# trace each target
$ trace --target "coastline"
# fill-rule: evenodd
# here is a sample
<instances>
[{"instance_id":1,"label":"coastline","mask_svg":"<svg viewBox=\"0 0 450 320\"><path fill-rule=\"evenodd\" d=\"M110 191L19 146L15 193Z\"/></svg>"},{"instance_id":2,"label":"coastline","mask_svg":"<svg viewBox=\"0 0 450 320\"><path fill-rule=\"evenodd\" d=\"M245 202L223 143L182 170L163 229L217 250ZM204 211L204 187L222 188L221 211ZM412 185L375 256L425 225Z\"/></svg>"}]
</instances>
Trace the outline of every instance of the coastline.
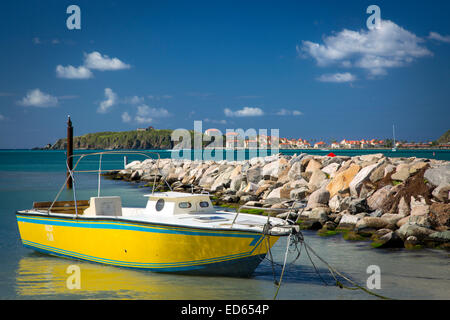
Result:
<instances>
[{"instance_id":1,"label":"coastline","mask_svg":"<svg viewBox=\"0 0 450 320\"><path fill-rule=\"evenodd\" d=\"M373 248L420 248L424 247L450 249L450 206L449 202L450 180L450 161L415 158L389 158L380 153L355 156L327 156L302 153L298 155L287 155L279 154L239 161L212 161L160 159L130 162L123 170L109 172L104 175L111 179L145 183L150 188L155 178L159 189L163 191L169 189L162 186L165 179L174 191L210 192L216 204L234 208L244 205L248 206L291 210L290 219L296 221L303 229L317 230L319 235L327 236L342 233L346 240L371 240ZM261 215L257 208L242 211ZM288 214L280 214L283 219Z\"/></svg>"}]
</instances>

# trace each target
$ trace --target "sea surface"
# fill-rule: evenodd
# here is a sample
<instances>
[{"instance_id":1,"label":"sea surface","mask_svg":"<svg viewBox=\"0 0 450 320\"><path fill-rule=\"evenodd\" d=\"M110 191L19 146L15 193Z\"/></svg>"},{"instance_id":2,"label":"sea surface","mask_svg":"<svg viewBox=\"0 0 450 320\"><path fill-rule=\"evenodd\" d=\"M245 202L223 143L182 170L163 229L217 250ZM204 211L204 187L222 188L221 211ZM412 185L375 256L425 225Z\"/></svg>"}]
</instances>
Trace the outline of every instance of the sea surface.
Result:
<instances>
[{"instance_id":1,"label":"sea surface","mask_svg":"<svg viewBox=\"0 0 450 320\"><path fill-rule=\"evenodd\" d=\"M263 261L250 278L205 277L163 274L128 269L44 255L22 247L15 216L17 210L32 208L33 201L52 201L65 180L65 153L59 151L0 150L0 299L244 299L272 299L276 291L272 266L268 261ZM448 251L432 249L413 250L399 249L372 249L369 242L354 242L344 240L340 235L324 238L311 231L304 231L305 241L328 263L364 287L372 273L367 271L369 266L378 266L380 271L380 289L371 290L378 294L397 299L450 299L450 256ZM336 286L325 265L313 257L319 276L303 249L300 258L286 268L277 299L378 299L364 292L341 289ZM149 190L141 184L101 179L101 195L121 195L123 206L145 206L146 200L143 195ZM90 173L79 173L76 177L77 199L86 199L97 194L98 175ZM396 156L431 158L450 160L450 152L442 150L417 150L410 152L397 151ZM66 284L69 276L67 272L70 265L77 265L81 272L81 289L69 289ZM114 155L111 160L105 156L102 160L102 169L123 169L123 155ZM286 239L282 238L275 245L273 251L275 261L282 264L286 247ZM98 156L86 157L87 162L78 167L83 170L98 169ZM363 154L364 150L345 150L334 154L356 155ZM72 200L72 192L64 189L60 200ZM275 277L280 278L281 267L275 265ZM170 157L170 151L160 151L162 158ZM288 263L296 257L293 251L288 258ZM327 154L326 151L312 151L307 153ZM298 153L302 150L283 151L289 154ZM130 162L138 157L134 155L129 157ZM391 150L383 150L388 157ZM371 150L365 152L375 153Z\"/></svg>"}]
</instances>

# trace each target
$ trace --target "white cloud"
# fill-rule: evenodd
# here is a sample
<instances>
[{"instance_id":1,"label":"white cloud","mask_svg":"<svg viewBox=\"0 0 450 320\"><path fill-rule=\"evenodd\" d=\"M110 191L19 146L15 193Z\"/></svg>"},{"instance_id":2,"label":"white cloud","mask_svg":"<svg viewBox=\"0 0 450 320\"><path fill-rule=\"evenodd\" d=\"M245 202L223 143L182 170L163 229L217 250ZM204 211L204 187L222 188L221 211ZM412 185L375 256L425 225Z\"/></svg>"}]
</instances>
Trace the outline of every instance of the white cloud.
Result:
<instances>
[{"instance_id":1,"label":"white cloud","mask_svg":"<svg viewBox=\"0 0 450 320\"><path fill-rule=\"evenodd\" d=\"M125 97L124 103L129 104L130 104L134 105L143 103L145 99L144 97L134 96L126 98Z\"/></svg>"},{"instance_id":2,"label":"white cloud","mask_svg":"<svg viewBox=\"0 0 450 320\"><path fill-rule=\"evenodd\" d=\"M123 113L122 113L121 117L123 122L127 123L131 122L131 116L127 113L129 112L125 112Z\"/></svg>"},{"instance_id":3,"label":"white cloud","mask_svg":"<svg viewBox=\"0 0 450 320\"><path fill-rule=\"evenodd\" d=\"M0 121L6 120L6 117L1 114L0 115Z\"/></svg>"},{"instance_id":4,"label":"white cloud","mask_svg":"<svg viewBox=\"0 0 450 320\"><path fill-rule=\"evenodd\" d=\"M290 110L282 108L276 114L276 115L283 116L299 116L304 114L300 111L296 110Z\"/></svg>"},{"instance_id":5,"label":"white cloud","mask_svg":"<svg viewBox=\"0 0 450 320\"><path fill-rule=\"evenodd\" d=\"M346 72L346 73L325 74L324 74L317 78L318 81L325 82L343 83L346 82L352 82L356 80L356 76L350 73Z\"/></svg>"},{"instance_id":6,"label":"white cloud","mask_svg":"<svg viewBox=\"0 0 450 320\"><path fill-rule=\"evenodd\" d=\"M395 67L399 67L407 65L418 58L433 55L430 51L421 45L425 41L394 23L388 20L382 20L380 28L374 28L370 30L366 30L354 31L345 29L333 35L324 37L323 44L316 43L309 41L303 41L301 46L297 46L297 51L301 57L310 57L314 58L319 66L337 65L345 68L354 67L365 69L372 75L378 75L387 74L386 69Z\"/></svg>"},{"instance_id":7,"label":"white cloud","mask_svg":"<svg viewBox=\"0 0 450 320\"><path fill-rule=\"evenodd\" d=\"M88 54L84 53L84 66L90 69L101 70L101 71L112 70L117 70L126 69L130 68L130 65L126 64L117 58L110 58L106 55L102 55L101 53L95 51Z\"/></svg>"},{"instance_id":8,"label":"white cloud","mask_svg":"<svg viewBox=\"0 0 450 320\"><path fill-rule=\"evenodd\" d=\"M168 117L171 115L168 110L167 110L163 108L153 108L146 105L142 105L137 107L138 111L137 110L137 115L143 117L150 117L157 118Z\"/></svg>"},{"instance_id":9,"label":"white cloud","mask_svg":"<svg viewBox=\"0 0 450 320\"><path fill-rule=\"evenodd\" d=\"M92 78L93 76L92 72L87 68L83 66L79 66L78 68L69 65L65 67L61 65L56 66L56 71L57 77L61 78L70 79L85 79Z\"/></svg>"},{"instance_id":10,"label":"white cloud","mask_svg":"<svg viewBox=\"0 0 450 320\"><path fill-rule=\"evenodd\" d=\"M111 107L116 104L117 100L117 94L112 91L113 90L109 88L105 88L104 92L105 96L105 100L103 100L100 104L99 108L97 110L98 113L104 113L108 112Z\"/></svg>"},{"instance_id":11,"label":"white cloud","mask_svg":"<svg viewBox=\"0 0 450 320\"><path fill-rule=\"evenodd\" d=\"M436 32L430 32L428 38L433 40L442 41L440 42L450 43L450 35L448 35L444 36Z\"/></svg>"},{"instance_id":12,"label":"white cloud","mask_svg":"<svg viewBox=\"0 0 450 320\"><path fill-rule=\"evenodd\" d=\"M227 121L224 119L220 120L214 119L205 118L207 119L204 119L203 121L208 123L223 124L223 125L227 124Z\"/></svg>"},{"instance_id":13,"label":"white cloud","mask_svg":"<svg viewBox=\"0 0 450 320\"><path fill-rule=\"evenodd\" d=\"M34 37L32 40L34 44L41 44L41 41L39 37Z\"/></svg>"},{"instance_id":14,"label":"white cloud","mask_svg":"<svg viewBox=\"0 0 450 320\"><path fill-rule=\"evenodd\" d=\"M52 107L57 105L58 103L58 98L54 97L49 94L44 93L38 89L35 89L28 91L26 96L19 101L18 100L18 104L23 106L44 107Z\"/></svg>"},{"instance_id":15,"label":"white cloud","mask_svg":"<svg viewBox=\"0 0 450 320\"><path fill-rule=\"evenodd\" d=\"M171 116L171 114L166 109L162 108L154 108L150 107L147 105L142 105L137 107L137 113L135 117L135 121L141 124L146 124L154 122L154 118L162 118Z\"/></svg>"},{"instance_id":16,"label":"white cloud","mask_svg":"<svg viewBox=\"0 0 450 320\"><path fill-rule=\"evenodd\" d=\"M264 113L262 109L255 107L244 107L243 109L235 111L230 110L230 109L225 107L224 112L227 117L243 117L260 116L264 115Z\"/></svg>"}]
</instances>

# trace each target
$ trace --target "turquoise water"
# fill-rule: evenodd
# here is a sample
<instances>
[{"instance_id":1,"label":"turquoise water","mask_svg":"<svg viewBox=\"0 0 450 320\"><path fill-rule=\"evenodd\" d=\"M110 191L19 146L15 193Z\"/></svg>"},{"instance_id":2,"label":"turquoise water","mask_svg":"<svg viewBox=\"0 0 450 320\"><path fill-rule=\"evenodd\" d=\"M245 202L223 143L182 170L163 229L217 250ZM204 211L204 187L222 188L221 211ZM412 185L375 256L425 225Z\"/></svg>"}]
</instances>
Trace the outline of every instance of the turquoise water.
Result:
<instances>
[{"instance_id":1,"label":"turquoise water","mask_svg":"<svg viewBox=\"0 0 450 320\"><path fill-rule=\"evenodd\" d=\"M65 171L65 151L57 150L53 151L29 150L0 150L0 171L26 171L49 172ZM450 161L450 150L400 150L393 152L389 149L366 149L362 150L356 149L335 150L325 151L320 150L282 149L280 152L287 155L299 154L303 152L315 155L326 155L332 152L337 155L352 156L366 154L382 153L388 157L413 157L442 160ZM102 160L102 169L123 169L124 158L123 154L105 156ZM202 157L191 151L175 152L167 150L147 150L147 151L159 154L161 158L170 158L175 155L181 157L192 159ZM249 155L253 155L254 151L245 150L235 151L229 151L221 150L217 156L221 155L221 159L248 159ZM80 165L79 169L87 170L98 169L98 164L99 156L95 155L84 158ZM74 152L75 155L96 153L103 150L78 150ZM146 158L139 155L127 155L128 162L135 160L142 160ZM204 159L211 159L210 151L206 151L204 155ZM154 159L158 157L154 154L147 154ZM271 155L270 150L267 150L267 155ZM217 157L213 151L212 158ZM74 157L74 165L78 158Z\"/></svg>"},{"instance_id":2,"label":"turquoise water","mask_svg":"<svg viewBox=\"0 0 450 320\"><path fill-rule=\"evenodd\" d=\"M153 273L120 268L39 254L22 246L15 218L15 210L31 208L33 201L52 201L65 178L64 151L0 151L0 299L272 299L276 289L274 285L271 265L265 261L256 270L250 279L241 279L218 277L199 277ZM381 289L374 289L377 293L398 299L450 299L450 288L449 255L447 251L426 249L418 251L409 251L404 249L388 250L371 250L369 242L351 242L343 240L340 235L327 238L318 237L315 232L309 231L303 233L307 242L329 263L364 286L368 277L367 266L378 265L381 271ZM345 290L335 287L323 264L315 260L316 265L329 286L324 285L321 279L315 272L304 251L299 260L287 269L278 295L278 299L375 299L363 292ZM147 188L121 181L102 180L102 195L120 195L124 206L144 206L146 201L143 195L148 192ZM97 175L84 173L78 175L77 183L78 199L87 199L97 193ZM81 289L67 289L66 282L68 277L67 268L72 265L79 265L81 273ZM273 252L276 261L282 263L286 243L284 237L275 246ZM121 156L104 165L123 167L123 156ZM64 189L60 199L71 199L72 193ZM97 162L91 162L84 167L97 168ZM276 276L280 275L281 269L276 266Z\"/></svg>"}]
</instances>

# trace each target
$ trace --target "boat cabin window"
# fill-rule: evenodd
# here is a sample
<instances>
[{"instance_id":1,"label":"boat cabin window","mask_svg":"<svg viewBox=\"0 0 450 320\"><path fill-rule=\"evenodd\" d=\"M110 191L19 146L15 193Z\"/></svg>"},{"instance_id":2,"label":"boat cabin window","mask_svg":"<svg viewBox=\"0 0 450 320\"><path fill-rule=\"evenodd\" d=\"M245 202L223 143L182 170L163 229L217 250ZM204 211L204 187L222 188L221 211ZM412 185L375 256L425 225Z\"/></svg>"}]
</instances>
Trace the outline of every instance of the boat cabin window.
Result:
<instances>
[{"instance_id":1,"label":"boat cabin window","mask_svg":"<svg viewBox=\"0 0 450 320\"><path fill-rule=\"evenodd\" d=\"M209 203L206 201L202 201L199 203L200 207L204 208L209 207Z\"/></svg>"},{"instance_id":2,"label":"boat cabin window","mask_svg":"<svg viewBox=\"0 0 450 320\"><path fill-rule=\"evenodd\" d=\"M192 204L189 202L180 202L178 206L183 209L190 208L192 207Z\"/></svg>"},{"instance_id":3,"label":"boat cabin window","mask_svg":"<svg viewBox=\"0 0 450 320\"><path fill-rule=\"evenodd\" d=\"M158 199L157 203L156 201L156 207L155 205L156 211L161 211L164 207L165 202L164 199Z\"/></svg>"}]
</instances>

